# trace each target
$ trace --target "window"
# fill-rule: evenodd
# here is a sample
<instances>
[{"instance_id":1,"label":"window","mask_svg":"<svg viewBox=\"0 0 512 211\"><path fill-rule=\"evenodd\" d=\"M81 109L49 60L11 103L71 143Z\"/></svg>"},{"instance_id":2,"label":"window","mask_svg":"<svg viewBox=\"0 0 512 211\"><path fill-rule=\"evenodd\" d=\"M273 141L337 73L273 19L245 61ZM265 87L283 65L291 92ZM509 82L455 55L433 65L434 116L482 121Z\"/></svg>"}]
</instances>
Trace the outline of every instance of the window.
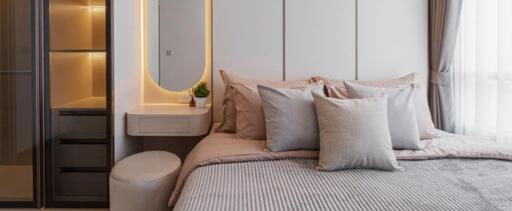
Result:
<instances>
[{"instance_id":1,"label":"window","mask_svg":"<svg viewBox=\"0 0 512 211\"><path fill-rule=\"evenodd\" d=\"M512 0L465 0L463 6L459 32L455 51L453 68L454 72L455 120L456 132L469 135L484 136L502 142L512 142Z\"/></svg>"}]
</instances>

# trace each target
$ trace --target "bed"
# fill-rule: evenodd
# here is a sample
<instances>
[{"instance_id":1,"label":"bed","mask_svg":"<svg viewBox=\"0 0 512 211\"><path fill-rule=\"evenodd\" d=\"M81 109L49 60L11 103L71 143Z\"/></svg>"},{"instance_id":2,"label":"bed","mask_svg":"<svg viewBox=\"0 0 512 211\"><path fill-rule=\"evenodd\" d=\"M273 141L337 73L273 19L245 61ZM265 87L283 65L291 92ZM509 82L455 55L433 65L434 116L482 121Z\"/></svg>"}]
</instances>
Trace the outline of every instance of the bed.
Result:
<instances>
[{"instance_id":1,"label":"bed","mask_svg":"<svg viewBox=\"0 0 512 211\"><path fill-rule=\"evenodd\" d=\"M318 157L318 151L292 151L275 153L266 150L264 141L237 140L232 133L212 133L197 145L185 161L180 177L169 203L176 210L357 210L512 210L512 145L474 138L440 132L440 138L424 141L425 149L420 151L401 150L395 152L400 164L405 170L401 172L389 172L359 169L329 172L320 172L315 169Z\"/></svg>"}]
</instances>

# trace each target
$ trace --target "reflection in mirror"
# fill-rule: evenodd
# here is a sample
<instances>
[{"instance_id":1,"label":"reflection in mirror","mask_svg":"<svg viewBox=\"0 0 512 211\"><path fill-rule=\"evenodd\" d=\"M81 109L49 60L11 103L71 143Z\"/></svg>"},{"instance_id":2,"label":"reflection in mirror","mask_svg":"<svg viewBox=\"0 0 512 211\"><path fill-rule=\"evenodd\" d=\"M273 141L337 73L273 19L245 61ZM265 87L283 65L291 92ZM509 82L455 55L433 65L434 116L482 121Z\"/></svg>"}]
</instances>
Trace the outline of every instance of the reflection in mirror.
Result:
<instances>
[{"instance_id":1,"label":"reflection in mirror","mask_svg":"<svg viewBox=\"0 0 512 211\"><path fill-rule=\"evenodd\" d=\"M149 71L153 79L162 87L171 91L183 91L191 87L200 80L203 74L205 67L205 0L147 0L147 31L148 37L147 41L148 51L148 65Z\"/></svg>"}]
</instances>

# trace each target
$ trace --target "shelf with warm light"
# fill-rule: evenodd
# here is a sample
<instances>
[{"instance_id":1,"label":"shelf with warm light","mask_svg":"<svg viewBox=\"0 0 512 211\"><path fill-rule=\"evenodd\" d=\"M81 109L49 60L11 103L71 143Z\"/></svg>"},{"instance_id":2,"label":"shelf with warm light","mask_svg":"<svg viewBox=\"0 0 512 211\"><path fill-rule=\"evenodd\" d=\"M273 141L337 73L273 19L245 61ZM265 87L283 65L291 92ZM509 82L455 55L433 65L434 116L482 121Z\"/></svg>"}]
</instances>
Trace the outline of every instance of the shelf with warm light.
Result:
<instances>
[{"instance_id":1,"label":"shelf with warm light","mask_svg":"<svg viewBox=\"0 0 512 211\"><path fill-rule=\"evenodd\" d=\"M111 95L111 77L109 40L110 32L110 12L109 7L111 0L47 0L47 53L47 68L46 73L48 117L45 121L47 125L47 135L45 143L46 177L45 185L48 189L45 198L47 207L108 207L108 171L112 165L112 152Z\"/></svg>"},{"instance_id":2,"label":"shelf with warm light","mask_svg":"<svg viewBox=\"0 0 512 211\"><path fill-rule=\"evenodd\" d=\"M53 49L49 51L53 53L104 53L107 51L104 49Z\"/></svg>"},{"instance_id":3,"label":"shelf with warm light","mask_svg":"<svg viewBox=\"0 0 512 211\"><path fill-rule=\"evenodd\" d=\"M105 0L49 0L49 46L51 50L87 50L106 49L106 39L105 35L106 27L106 18L107 10L105 4Z\"/></svg>"}]
</instances>

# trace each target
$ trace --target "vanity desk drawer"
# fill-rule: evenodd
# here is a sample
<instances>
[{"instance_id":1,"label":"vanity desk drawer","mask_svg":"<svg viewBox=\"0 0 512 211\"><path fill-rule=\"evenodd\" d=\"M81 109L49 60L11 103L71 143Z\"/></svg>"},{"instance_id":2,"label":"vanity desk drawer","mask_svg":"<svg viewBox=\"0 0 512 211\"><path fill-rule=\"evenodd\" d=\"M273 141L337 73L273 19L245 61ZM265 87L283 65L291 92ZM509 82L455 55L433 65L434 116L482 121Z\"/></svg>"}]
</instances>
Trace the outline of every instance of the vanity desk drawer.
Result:
<instances>
[{"instance_id":1,"label":"vanity desk drawer","mask_svg":"<svg viewBox=\"0 0 512 211\"><path fill-rule=\"evenodd\" d=\"M160 116L146 116L144 117L139 117L139 131L147 133L190 133L190 117L182 117Z\"/></svg>"},{"instance_id":2,"label":"vanity desk drawer","mask_svg":"<svg viewBox=\"0 0 512 211\"><path fill-rule=\"evenodd\" d=\"M148 105L146 106L141 106L127 113L127 134L133 136L200 136L208 133L211 123L211 110L210 106L203 108L188 107L188 105Z\"/></svg>"}]
</instances>

